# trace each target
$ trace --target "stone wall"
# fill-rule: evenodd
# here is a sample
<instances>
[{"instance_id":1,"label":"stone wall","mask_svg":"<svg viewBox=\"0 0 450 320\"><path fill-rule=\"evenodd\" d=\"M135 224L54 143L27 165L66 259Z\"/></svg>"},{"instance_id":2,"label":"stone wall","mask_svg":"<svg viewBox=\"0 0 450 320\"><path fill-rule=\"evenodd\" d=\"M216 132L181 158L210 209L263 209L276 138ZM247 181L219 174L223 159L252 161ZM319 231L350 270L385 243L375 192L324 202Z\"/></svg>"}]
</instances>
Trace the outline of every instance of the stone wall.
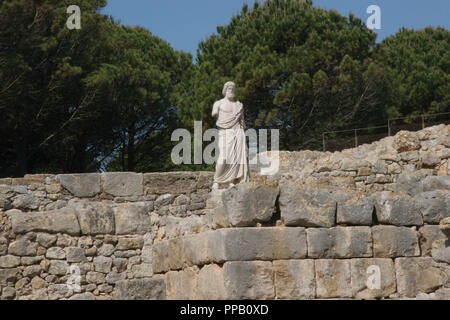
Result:
<instances>
[{"instance_id":1,"label":"stone wall","mask_svg":"<svg viewBox=\"0 0 450 320\"><path fill-rule=\"evenodd\" d=\"M2 299L107 299L131 297L140 298L154 297L165 298L164 282L153 278L152 253L152 243L160 239L199 232L207 225L204 221L206 201L212 182L212 173L204 172L168 173L121 173L50 175L31 175L15 179L0 179L0 290ZM78 275L80 288L74 285Z\"/></svg>"},{"instance_id":2,"label":"stone wall","mask_svg":"<svg viewBox=\"0 0 450 320\"><path fill-rule=\"evenodd\" d=\"M211 191L213 172L67 174L63 175L32 175L16 179L0 179L0 290L2 299L346 299L392 299L415 298L450 299L450 178L448 174L450 154L450 126L441 125L413 133L403 132L371 144L340 152L281 152L280 172L273 176L261 176L254 167L251 181L226 190ZM371 283L379 275L380 285Z\"/></svg>"}]
</instances>

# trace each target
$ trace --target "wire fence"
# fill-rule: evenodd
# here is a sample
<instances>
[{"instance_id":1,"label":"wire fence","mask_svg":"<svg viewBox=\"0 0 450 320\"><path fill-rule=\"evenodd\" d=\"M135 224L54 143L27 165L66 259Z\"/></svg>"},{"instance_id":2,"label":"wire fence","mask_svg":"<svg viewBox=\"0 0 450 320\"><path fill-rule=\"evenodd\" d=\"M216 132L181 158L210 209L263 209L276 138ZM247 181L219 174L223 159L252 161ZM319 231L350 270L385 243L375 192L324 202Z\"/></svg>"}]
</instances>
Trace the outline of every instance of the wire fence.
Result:
<instances>
[{"instance_id":1,"label":"wire fence","mask_svg":"<svg viewBox=\"0 0 450 320\"><path fill-rule=\"evenodd\" d=\"M450 124L450 112L445 113L440 113L399 118L389 119L387 125L362 128L357 128L344 130L324 132L322 135L323 147L323 151L340 151L344 149L356 147L363 144L367 144L381 139L385 137L394 135L402 130L413 131L421 130L427 127L439 124Z\"/></svg>"}]
</instances>

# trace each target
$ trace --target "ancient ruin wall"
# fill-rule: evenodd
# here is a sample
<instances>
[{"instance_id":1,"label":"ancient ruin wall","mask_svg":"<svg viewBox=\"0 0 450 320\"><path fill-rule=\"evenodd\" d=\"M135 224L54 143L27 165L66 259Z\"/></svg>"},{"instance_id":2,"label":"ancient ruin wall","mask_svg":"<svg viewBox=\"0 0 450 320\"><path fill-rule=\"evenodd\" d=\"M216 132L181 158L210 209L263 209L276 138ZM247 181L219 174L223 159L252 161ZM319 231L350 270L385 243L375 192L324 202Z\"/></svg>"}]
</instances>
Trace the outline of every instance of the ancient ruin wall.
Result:
<instances>
[{"instance_id":1,"label":"ancient ruin wall","mask_svg":"<svg viewBox=\"0 0 450 320\"><path fill-rule=\"evenodd\" d=\"M333 153L310 152L281 152L280 172L274 176L260 176L254 168L251 182L230 189L211 192L213 172L148 173L108 173L53 175L32 175L16 179L0 179L0 290L2 299L242 299L421 298L450 299L450 249L447 232L450 213L450 126L441 125L414 133L404 132L369 145ZM379 288L376 282L379 273Z\"/></svg>"}]
</instances>

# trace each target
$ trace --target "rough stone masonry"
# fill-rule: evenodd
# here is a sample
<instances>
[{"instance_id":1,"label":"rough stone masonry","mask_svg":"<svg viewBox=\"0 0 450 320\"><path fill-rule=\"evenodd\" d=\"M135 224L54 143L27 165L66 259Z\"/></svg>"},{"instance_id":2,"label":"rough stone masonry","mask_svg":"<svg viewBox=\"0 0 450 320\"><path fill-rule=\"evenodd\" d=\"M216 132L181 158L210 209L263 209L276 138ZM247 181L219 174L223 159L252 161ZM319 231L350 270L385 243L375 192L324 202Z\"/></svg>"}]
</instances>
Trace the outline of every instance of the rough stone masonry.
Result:
<instances>
[{"instance_id":1,"label":"rough stone masonry","mask_svg":"<svg viewBox=\"0 0 450 320\"><path fill-rule=\"evenodd\" d=\"M131 173L106 173L47 175L28 175L23 178L0 179L0 299L90 299L94 300L125 299L450 299L450 126L440 125L415 132L403 131L374 143L338 152L281 152L280 172L273 176L262 176L254 166L251 181L226 190L211 191L213 172Z\"/></svg>"}]
</instances>

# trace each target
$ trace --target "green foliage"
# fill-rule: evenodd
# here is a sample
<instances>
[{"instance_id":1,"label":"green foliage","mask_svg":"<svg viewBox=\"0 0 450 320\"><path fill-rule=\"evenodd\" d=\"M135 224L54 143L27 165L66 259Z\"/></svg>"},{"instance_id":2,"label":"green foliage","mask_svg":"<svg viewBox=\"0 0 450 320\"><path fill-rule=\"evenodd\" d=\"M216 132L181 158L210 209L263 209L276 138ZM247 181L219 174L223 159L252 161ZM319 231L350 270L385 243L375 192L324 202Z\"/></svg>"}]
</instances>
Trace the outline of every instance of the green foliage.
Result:
<instances>
[{"instance_id":1,"label":"green foliage","mask_svg":"<svg viewBox=\"0 0 450 320\"><path fill-rule=\"evenodd\" d=\"M225 26L217 26L217 33L199 45L196 70L188 94L181 100L179 113L186 126L191 125L194 120L205 120L208 126L213 126L214 122L210 115L213 102L219 98L223 82L232 79L238 84L238 98L244 103L247 126L255 128L277 128L281 130L280 146L285 149L317 148L321 141L321 133L326 130L337 129L350 124L357 125L374 121L384 116L382 104L385 100L380 94L386 85L382 66L370 60L371 50L375 44L376 35L354 16L342 17L336 12L312 7L311 0L305 3L295 0L275 0L256 5L251 9L247 6Z\"/></svg>"},{"instance_id":2,"label":"green foliage","mask_svg":"<svg viewBox=\"0 0 450 320\"><path fill-rule=\"evenodd\" d=\"M404 29L376 45L376 35L359 19L351 15L344 17L337 12L313 7L311 1L289 0L268 0L251 8L247 5L226 25L217 27L217 32L199 44L196 64L192 63L192 55L173 50L168 43L141 27L126 27L98 12L106 4L106 0L74 0L69 2L56 0L3 0L0 4L0 176L21 176L26 173L88 172L101 170L124 171L214 170L214 165L173 165L169 155L176 142L169 141L173 130L180 127L193 128L193 120L203 120L203 130L215 125L211 115L212 104L221 97L222 85L231 79L238 84L237 98L244 103L247 128L280 128L280 148L285 150L320 149L322 132L327 131L385 124L388 118L426 113L450 112L450 32L442 28L428 28L416 31ZM81 30L70 30L65 26L68 16L66 9L69 4L80 5L82 26Z\"/></svg>"},{"instance_id":3,"label":"green foliage","mask_svg":"<svg viewBox=\"0 0 450 320\"><path fill-rule=\"evenodd\" d=\"M440 28L433 28L429 27L422 30L414 31L403 28L395 35L387 38L379 44L375 51L374 56L377 61L386 65L388 69L390 87L393 93L387 103L389 117L407 116L428 113L450 112L450 31Z\"/></svg>"}]
</instances>

